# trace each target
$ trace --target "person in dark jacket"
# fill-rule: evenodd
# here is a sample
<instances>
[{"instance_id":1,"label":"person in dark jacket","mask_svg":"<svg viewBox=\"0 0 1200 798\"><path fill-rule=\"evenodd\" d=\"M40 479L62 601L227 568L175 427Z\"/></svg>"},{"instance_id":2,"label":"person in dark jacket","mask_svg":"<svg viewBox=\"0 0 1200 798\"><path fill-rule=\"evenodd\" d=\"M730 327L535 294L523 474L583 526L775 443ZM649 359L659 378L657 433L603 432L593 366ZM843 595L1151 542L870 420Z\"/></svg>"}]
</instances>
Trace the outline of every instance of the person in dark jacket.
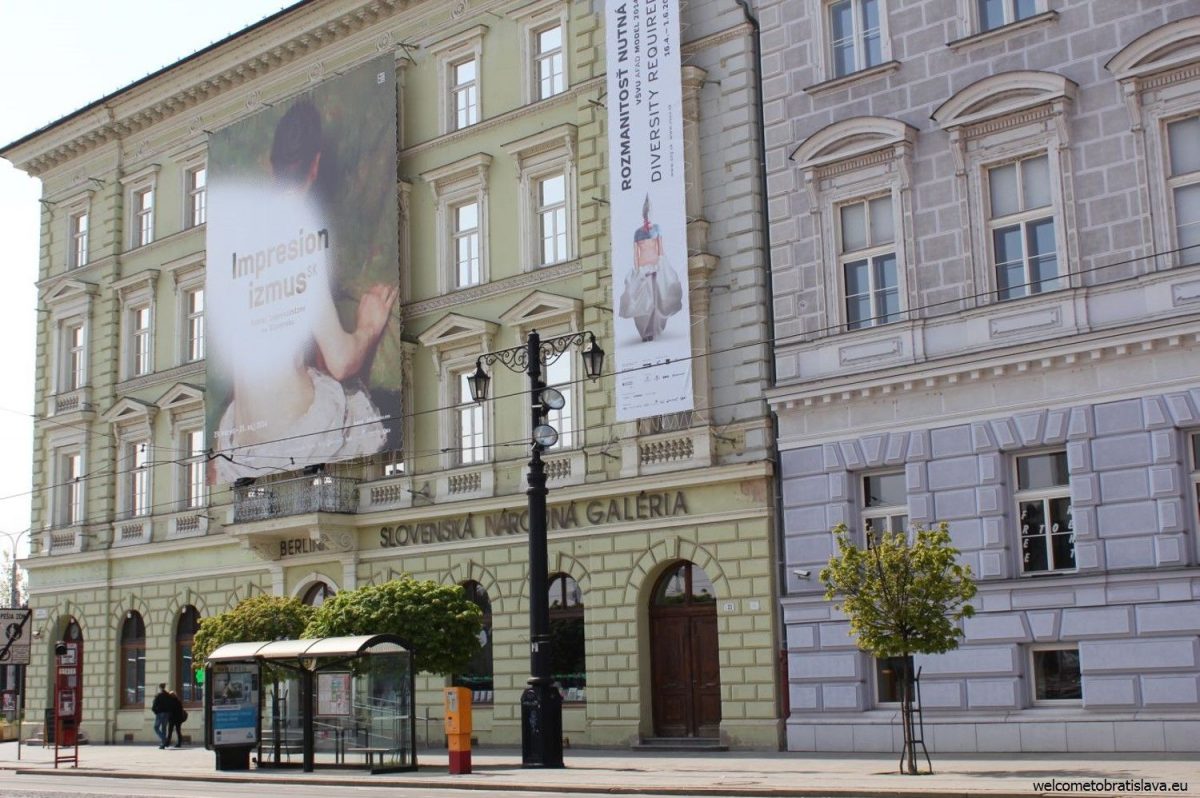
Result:
<instances>
[{"instance_id":1,"label":"person in dark jacket","mask_svg":"<svg viewBox=\"0 0 1200 798\"><path fill-rule=\"evenodd\" d=\"M155 717L154 730L160 741L159 749L165 748L169 731L171 703L169 694L166 690L166 683L160 683L158 692L153 700L151 709Z\"/></svg>"},{"instance_id":2,"label":"person in dark jacket","mask_svg":"<svg viewBox=\"0 0 1200 798\"><path fill-rule=\"evenodd\" d=\"M170 704L169 717L169 725L166 737L166 745L170 745L172 734L174 732L176 740L176 748L182 747L182 725L187 717L181 700L175 691L168 691L168 695Z\"/></svg>"}]
</instances>

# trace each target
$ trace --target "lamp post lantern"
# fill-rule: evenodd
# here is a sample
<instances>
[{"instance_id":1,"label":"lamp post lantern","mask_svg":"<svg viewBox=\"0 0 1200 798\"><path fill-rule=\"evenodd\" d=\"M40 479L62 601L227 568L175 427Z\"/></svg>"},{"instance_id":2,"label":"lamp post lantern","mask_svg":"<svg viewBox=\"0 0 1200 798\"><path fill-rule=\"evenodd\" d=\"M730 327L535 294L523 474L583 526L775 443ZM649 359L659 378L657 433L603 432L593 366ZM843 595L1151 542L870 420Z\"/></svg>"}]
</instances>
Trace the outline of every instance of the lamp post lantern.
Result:
<instances>
[{"instance_id":1,"label":"lamp post lantern","mask_svg":"<svg viewBox=\"0 0 1200 798\"><path fill-rule=\"evenodd\" d=\"M521 698L522 724L522 766L528 768L562 768L562 698L554 686L551 671L551 644L548 597L547 506L546 474L541 452L557 442L558 432L545 421L548 410L562 408L564 400L560 392L545 385L543 368L553 363L572 346L587 345L582 351L587 377L597 379L602 371L604 353L591 332L579 332L543 340L536 331L530 331L525 345L482 355L478 358L476 372L468 378L472 398L480 403L486 400L490 377L482 366L500 363L513 372L524 372L529 378L531 453L527 483L529 530L530 650L531 676Z\"/></svg>"}]
</instances>

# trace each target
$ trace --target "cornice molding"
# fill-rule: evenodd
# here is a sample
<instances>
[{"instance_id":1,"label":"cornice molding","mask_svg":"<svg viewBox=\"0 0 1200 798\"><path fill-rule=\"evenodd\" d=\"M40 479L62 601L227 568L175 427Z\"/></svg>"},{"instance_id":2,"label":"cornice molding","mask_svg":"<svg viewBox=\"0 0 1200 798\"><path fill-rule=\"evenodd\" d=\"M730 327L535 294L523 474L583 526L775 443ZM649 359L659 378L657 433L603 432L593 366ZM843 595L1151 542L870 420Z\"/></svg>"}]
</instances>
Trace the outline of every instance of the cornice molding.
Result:
<instances>
[{"instance_id":1,"label":"cornice molding","mask_svg":"<svg viewBox=\"0 0 1200 798\"><path fill-rule=\"evenodd\" d=\"M415 318L449 308L517 291L521 289L539 286L556 281L563 278L577 276L583 273L583 261L578 259L523 273L499 280L408 304L403 309L405 318Z\"/></svg>"},{"instance_id":2,"label":"cornice molding","mask_svg":"<svg viewBox=\"0 0 1200 798\"><path fill-rule=\"evenodd\" d=\"M1200 324L1193 323L1166 330L1154 329L1129 332L1114 339L1110 330L1099 333L1090 340L1081 336L1054 348L1040 348L1036 351L1005 351L983 358L977 353L955 357L951 363L924 361L889 368L885 373L856 372L815 380L809 384L797 383L770 391L767 396L768 403L776 410L787 410L876 398L946 387L992 381L1008 376L1022 376L1077 367L1083 364L1114 360L1200 344ZM785 349L787 345L780 341L780 348Z\"/></svg>"}]
</instances>

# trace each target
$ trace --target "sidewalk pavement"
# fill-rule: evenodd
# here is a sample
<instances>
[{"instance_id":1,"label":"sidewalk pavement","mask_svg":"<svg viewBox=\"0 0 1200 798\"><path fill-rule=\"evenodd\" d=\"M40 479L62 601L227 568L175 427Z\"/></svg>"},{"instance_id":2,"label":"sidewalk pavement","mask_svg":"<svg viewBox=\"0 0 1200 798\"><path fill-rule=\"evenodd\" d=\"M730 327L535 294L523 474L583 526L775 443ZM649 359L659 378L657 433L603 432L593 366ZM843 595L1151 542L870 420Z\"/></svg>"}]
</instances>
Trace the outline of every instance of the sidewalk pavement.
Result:
<instances>
[{"instance_id":1,"label":"sidewalk pavement","mask_svg":"<svg viewBox=\"0 0 1200 798\"><path fill-rule=\"evenodd\" d=\"M359 786L471 789L500 793L515 790L538 791L559 795L586 792L688 796L938 796L977 796L1027 798L1041 794L1120 795L1162 794L1200 796L1200 757L1194 754L1143 755L1131 754L1004 754L982 755L944 754L933 756L933 775L904 776L897 773L897 755L736 752L708 753L669 753L614 750L570 749L564 752L565 769L521 769L519 750L490 748L473 751L473 774L449 775L445 750L419 748L417 772L372 775L364 771L250 769L245 772L216 772L213 753L200 746L161 750L154 744L81 745L78 770L60 768L56 773L123 778L162 778L216 782L351 784ZM0 743L0 773L53 774L53 748L22 746L19 762L15 742ZM1075 782L1072 790L1035 790L1035 781ZM1144 782L1167 782L1165 790L1153 790ZM1171 791L1174 782L1187 782L1186 792Z\"/></svg>"}]
</instances>

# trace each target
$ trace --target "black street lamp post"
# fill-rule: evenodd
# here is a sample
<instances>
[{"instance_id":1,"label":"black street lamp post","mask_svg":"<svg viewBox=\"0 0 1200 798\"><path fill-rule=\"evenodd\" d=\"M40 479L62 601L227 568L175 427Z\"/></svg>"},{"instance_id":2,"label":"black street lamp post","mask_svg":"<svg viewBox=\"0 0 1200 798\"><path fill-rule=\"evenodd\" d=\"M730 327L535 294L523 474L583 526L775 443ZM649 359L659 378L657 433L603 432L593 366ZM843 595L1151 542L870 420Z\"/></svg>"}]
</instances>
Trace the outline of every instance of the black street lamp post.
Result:
<instances>
[{"instance_id":1,"label":"black street lamp post","mask_svg":"<svg viewBox=\"0 0 1200 798\"><path fill-rule=\"evenodd\" d=\"M563 768L562 745L562 698L553 683L551 671L551 644L548 599L547 499L546 474L541 452L557 442L558 432L546 422L547 411L563 407L562 393L545 385L543 367L552 364L571 347L587 344L582 352L587 376L593 380L601 374L604 355L591 332L580 332L542 340L536 331L530 331L525 345L480 355L475 372L469 379L472 398L480 403L486 400L490 378L482 366L499 362L511 371L525 373L529 379L531 450L527 483L529 529L530 609L530 645L531 677L521 698L522 720L522 766L528 768Z\"/></svg>"}]
</instances>

